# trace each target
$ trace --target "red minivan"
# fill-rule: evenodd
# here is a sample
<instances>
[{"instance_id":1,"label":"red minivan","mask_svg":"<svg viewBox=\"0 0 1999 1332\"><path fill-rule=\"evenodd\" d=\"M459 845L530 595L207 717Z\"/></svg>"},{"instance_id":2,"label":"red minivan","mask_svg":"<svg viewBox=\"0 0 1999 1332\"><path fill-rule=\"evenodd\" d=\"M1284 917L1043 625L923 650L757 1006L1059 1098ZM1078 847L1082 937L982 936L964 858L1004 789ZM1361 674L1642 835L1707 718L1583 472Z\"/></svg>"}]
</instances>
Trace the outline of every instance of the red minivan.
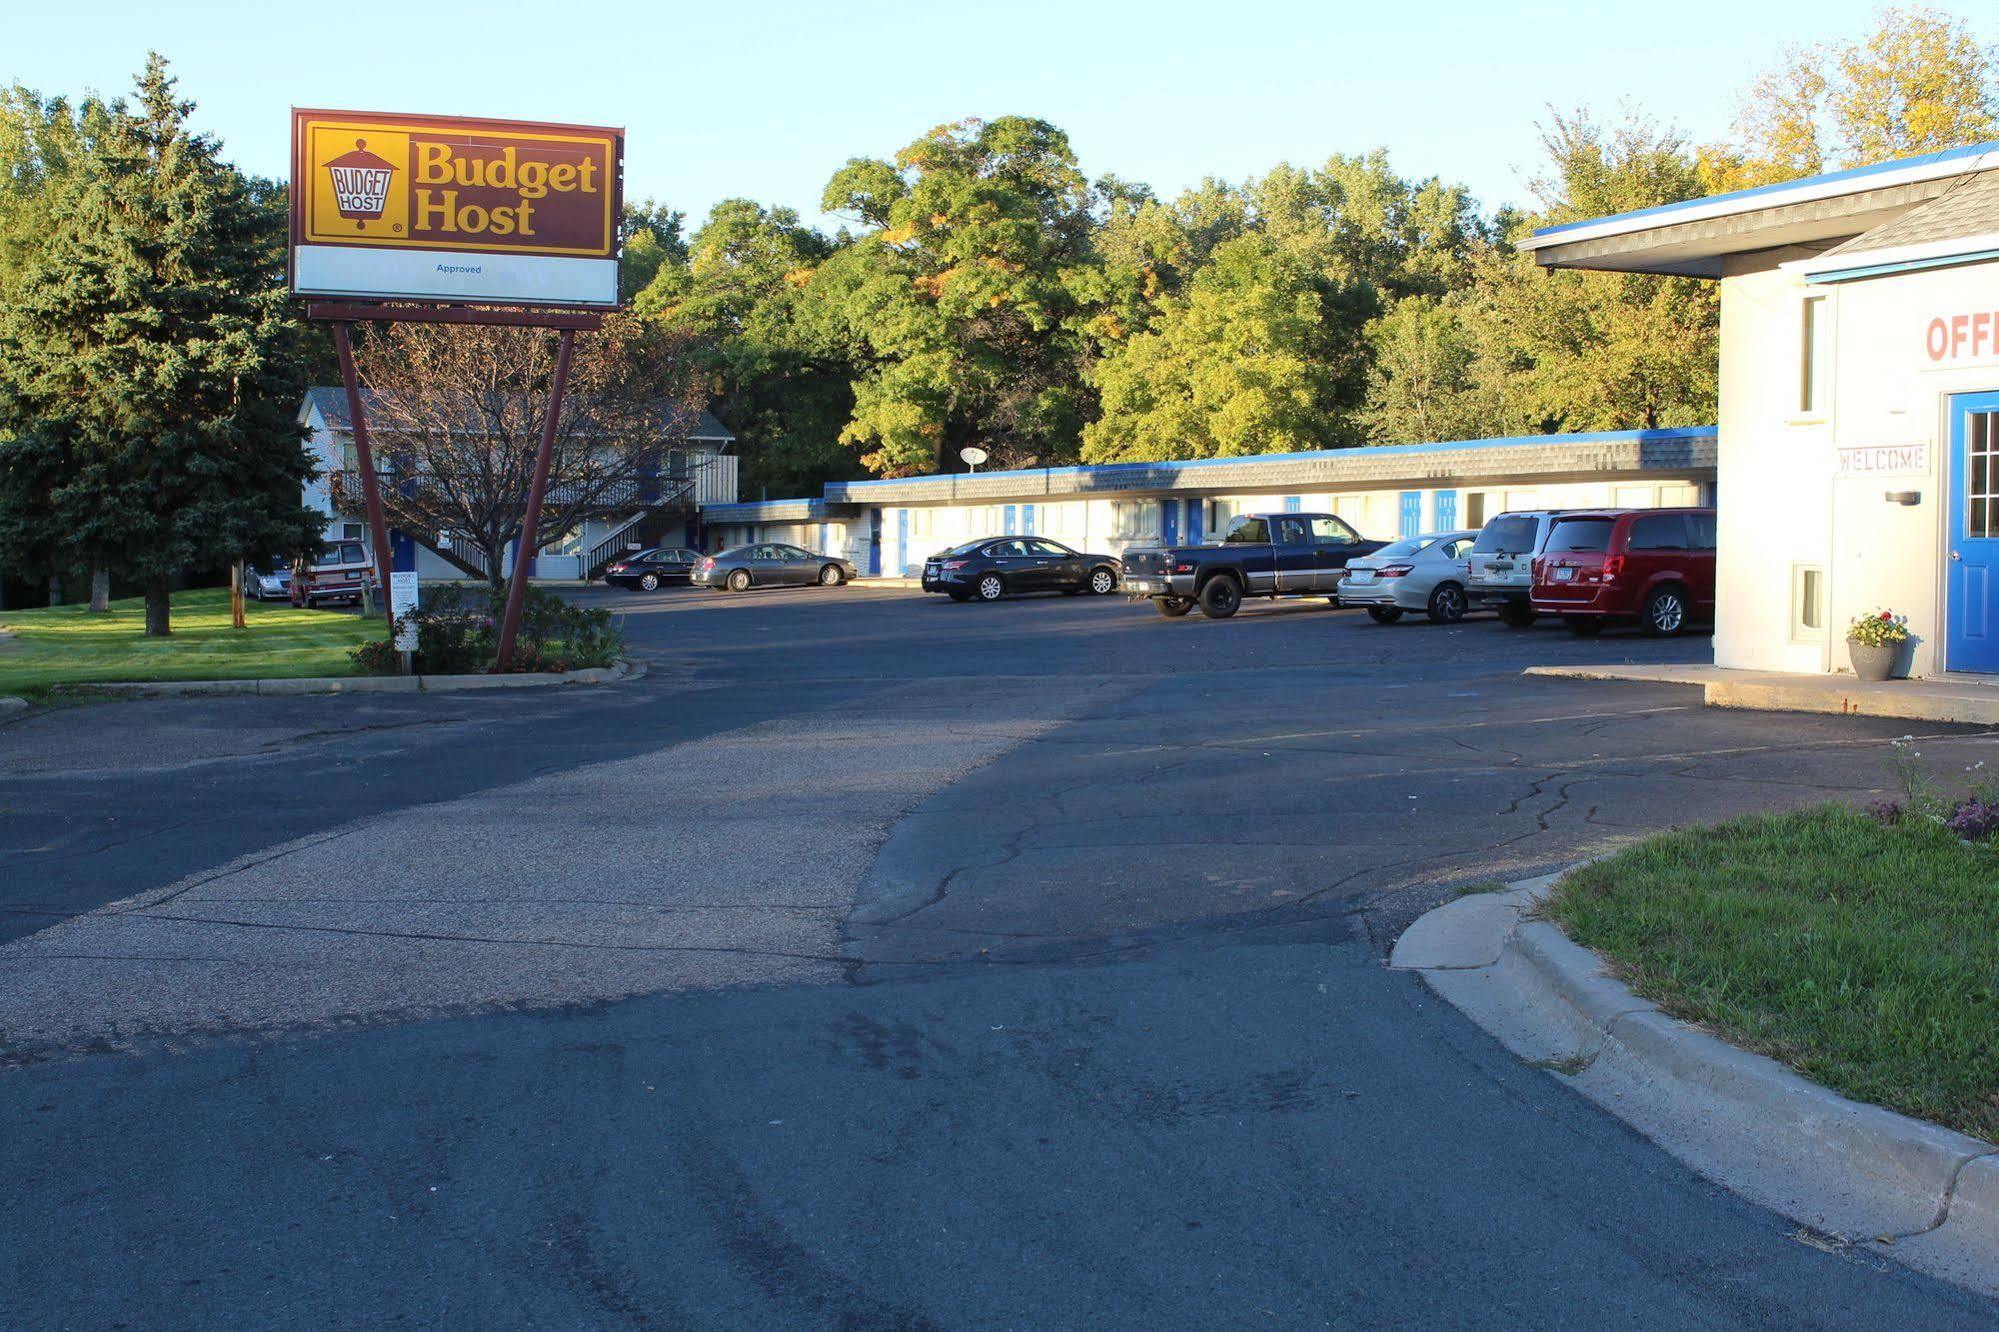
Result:
<instances>
[{"instance_id":1,"label":"red minivan","mask_svg":"<svg viewBox=\"0 0 1999 1332\"><path fill-rule=\"evenodd\" d=\"M1636 621L1649 635L1676 635L1692 620L1712 620L1715 601L1716 516L1712 508L1663 509L1576 511L1560 513L1534 565L1530 604L1537 613L1560 615L1577 635L1594 635L1611 621Z\"/></svg>"}]
</instances>

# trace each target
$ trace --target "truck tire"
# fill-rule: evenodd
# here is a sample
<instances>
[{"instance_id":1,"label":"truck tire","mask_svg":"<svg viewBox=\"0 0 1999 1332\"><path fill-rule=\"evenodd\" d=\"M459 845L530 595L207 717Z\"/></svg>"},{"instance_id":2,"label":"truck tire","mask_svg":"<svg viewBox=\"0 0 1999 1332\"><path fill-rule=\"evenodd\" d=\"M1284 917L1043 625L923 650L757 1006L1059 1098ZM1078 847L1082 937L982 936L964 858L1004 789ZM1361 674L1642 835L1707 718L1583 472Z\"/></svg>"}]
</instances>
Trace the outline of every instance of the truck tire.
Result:
<instances>
[{"instance_id":1,"label":"truck tire","mask_svg":"<svg viewBox=\"0 0 1999 1332\"><path fill-rule=\"evenodd\" d=\"M1242 589L1233 574L1217 574L1201 587L1197 595L1197 602L1205 618L1222 619L1231 617L1240 607L1242 600Z\"/></svg>"},{"instance_id":2,"label":"truck tire","mask_svg":"<svg viewBox=\"0 0 1999 1332\"><path fill-rule=\"evenodd\" d=\"M1171 618L1178 618L1187 615L1193 608L1194 602L1191 598L1181 597L1162 597L1153 599L1152 603L1159 614Z\"/></svg>"}]
</instances>

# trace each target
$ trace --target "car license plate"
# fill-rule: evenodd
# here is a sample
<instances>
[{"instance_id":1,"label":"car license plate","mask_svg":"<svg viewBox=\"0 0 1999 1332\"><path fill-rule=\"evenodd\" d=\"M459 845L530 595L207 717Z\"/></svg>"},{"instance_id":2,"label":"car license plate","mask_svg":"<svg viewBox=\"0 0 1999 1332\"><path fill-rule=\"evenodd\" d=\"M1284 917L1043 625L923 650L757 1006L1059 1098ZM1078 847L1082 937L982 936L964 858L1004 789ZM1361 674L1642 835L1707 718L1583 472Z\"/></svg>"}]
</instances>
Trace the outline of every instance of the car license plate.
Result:
<instances>
[{"instance_id":1,"label":"car license plate","mask_svg":"<svg viewBox=\"0 0 1999 1332\"><path fill-rule=\"evenodd\" d=\"M1374 579L1374 572L1370 570L1352 571L1349 575L1351 581L1357 584L1371 583Z\"/></svg>"},{"instance_id":2,"label":"car license plate","mask_svg":"<svg viewBox=\"0 0 1999 1332\"><path fill-rule=\"evenodd\" d=\"M1575 573L1574 568L1564 567L1558 567L1552 571L1555 582L1568 582L1573 580Z\"/></svg>"},{"instance_id":3,"label":"car license plate","mask_svg":"<svg viewBox=\"0 0 1999 1332\"><path fill-rule=\"evenodd\" d=\"M1150 580L1142 579L1129 579L1126 586L1132 591L1138 593L1150 593L1159 589L1155 583Z\"/></svg>"}]
</instances>

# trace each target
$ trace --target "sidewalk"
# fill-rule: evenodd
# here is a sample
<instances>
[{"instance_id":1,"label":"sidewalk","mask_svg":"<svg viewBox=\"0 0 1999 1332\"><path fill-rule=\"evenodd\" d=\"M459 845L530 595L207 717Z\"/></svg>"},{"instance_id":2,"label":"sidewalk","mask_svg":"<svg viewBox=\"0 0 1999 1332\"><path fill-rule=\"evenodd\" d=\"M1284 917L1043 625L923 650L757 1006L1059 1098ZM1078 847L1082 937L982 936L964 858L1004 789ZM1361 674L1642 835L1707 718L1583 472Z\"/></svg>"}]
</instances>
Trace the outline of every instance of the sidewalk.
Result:
<instances>
[{"instance_id":1,"label":"sidewalk","mask_svg":"<svg viewBox=\"0 0 1999 1332\"><path fill-rule=\"evenodd\" d=\"M1850 675L1794 674L1740 670L1698 665L1608 665L1600 666L1539 666L1527 668L1525 675L1699 685L1709 706L1899 718L1932 722L1999 725L1999 677L1989 682L1959 678L1862 682Z\"/></svg>"}]
</instances>

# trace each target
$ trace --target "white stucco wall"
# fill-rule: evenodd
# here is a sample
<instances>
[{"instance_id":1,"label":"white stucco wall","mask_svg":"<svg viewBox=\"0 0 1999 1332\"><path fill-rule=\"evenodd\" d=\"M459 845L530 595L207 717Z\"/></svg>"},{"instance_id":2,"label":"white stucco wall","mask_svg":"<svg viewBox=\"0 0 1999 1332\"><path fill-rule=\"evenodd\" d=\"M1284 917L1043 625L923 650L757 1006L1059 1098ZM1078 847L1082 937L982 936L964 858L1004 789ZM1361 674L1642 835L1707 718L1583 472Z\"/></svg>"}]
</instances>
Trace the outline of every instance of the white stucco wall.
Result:
<instances>
[{"instance_id":1,"label":"white stucco wall","mask_svg":"<svg viewBox=\"0 0 1999 1332\"><path fill-rule=\"evenodd\" d=\"M1843 631L1852 618L1883 607L1908 615L1915 639L1910 673L1926 677L1943 669L1945 527L1948 517L1948 413L1951 394L1999 389L1999 336L1933 361L1924 338L1933 318L1999 310L1999 264L1966 265L1832 284L1810 284L1775 263L1800 256L1780 254L1723 277L1719 440L1720 536L1716 664L1745 669L1818 672L1849 669ZM1832 343L1819 363L1830 373L1830 390L1815 413L1801 410L1803 300L1822 296ZM1797 578L1804 567L1824 570L1824 626L1814 631L1803 624ZM1889 493L1918 492L1916 504L1890 502Z\"/></svg>"}]
</instances>

